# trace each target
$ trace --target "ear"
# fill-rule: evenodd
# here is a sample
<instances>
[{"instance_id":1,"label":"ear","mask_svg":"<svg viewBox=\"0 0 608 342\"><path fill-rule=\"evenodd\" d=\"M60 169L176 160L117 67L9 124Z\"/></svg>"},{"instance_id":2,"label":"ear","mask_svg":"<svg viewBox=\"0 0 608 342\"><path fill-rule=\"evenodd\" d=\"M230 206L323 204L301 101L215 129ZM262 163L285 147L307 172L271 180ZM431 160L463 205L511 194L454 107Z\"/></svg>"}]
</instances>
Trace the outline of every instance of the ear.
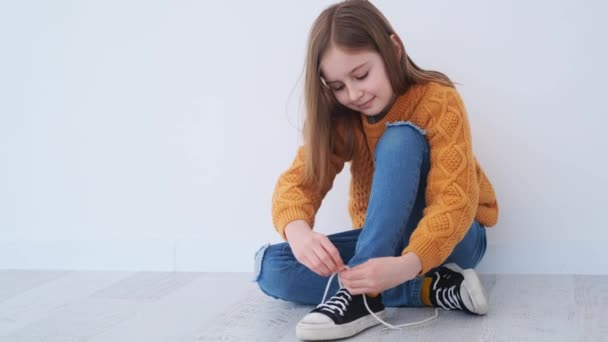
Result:
<instances>
[{"instance_id":1,"label":"ear","mask_svg":"<svg viewBox=\"0 0 608 342\"><path fill-rule=\"evenodd\" d=\"M397 53L397 57L400 59L401 58L403 54L402 43L398 35L394 33L390 35L390 37L391 41Z\"/></svg>"}]
</instances>

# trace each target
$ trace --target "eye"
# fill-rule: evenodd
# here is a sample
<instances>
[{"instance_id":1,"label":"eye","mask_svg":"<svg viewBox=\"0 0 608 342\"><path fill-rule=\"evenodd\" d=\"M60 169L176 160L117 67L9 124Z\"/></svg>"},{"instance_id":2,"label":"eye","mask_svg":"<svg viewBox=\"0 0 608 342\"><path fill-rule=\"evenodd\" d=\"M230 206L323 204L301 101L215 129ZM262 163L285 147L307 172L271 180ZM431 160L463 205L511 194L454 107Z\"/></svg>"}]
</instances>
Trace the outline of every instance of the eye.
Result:
<instances>
[{"instance_id":1,"label":"eye","mask_svg":"<svg viewBox=\"0 0 608 342\"><path fill-rule=\"evenodd\" d=\"M356 77L357 80L363 80L368 76L369 72L366 72L364 75Z\"/></svg>"},{"instance_id":2,"label":"eye","mask_svg":"<svg viewBox=\"0 0 608 342\"><path fill-rule=\"evenodd\" d=\"M364 74L360 76L354 78L360 81L361 81L367 78L369 74L369 71ZM335 92L341 91L344 87L342 84L341 86L335 87L331 87L332 91Z\"/></svg>"}]
</instances>

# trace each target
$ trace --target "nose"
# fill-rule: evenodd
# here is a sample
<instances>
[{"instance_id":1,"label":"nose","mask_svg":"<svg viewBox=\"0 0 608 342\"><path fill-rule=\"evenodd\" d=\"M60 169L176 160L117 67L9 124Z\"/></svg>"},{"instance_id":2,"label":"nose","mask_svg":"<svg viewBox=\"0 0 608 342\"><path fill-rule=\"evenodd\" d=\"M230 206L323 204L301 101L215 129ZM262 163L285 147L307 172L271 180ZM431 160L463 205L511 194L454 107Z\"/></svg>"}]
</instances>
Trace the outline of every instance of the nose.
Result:
<instances>
[{"instance_id":1,"label":"nose","mask_svg":"<svg viewBox=\"0 0 608 342\"><path fill-rule=\"evenodd\" d=\"M361 89L353 88L349 88L348 90L349 100L354 103L358 102L358 100L362 98L363 94L363 92Z\"/></svg>"}]
</instances>

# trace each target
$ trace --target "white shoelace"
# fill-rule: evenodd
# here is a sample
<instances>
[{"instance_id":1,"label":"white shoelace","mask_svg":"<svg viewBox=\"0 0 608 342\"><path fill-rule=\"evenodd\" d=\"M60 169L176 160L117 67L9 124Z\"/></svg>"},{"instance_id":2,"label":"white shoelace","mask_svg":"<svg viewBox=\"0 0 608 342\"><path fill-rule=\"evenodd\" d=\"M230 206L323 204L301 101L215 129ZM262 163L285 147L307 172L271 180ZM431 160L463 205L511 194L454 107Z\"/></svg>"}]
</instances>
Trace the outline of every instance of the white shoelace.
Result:
<instances>
[{"instance_id":1,"label":"white shoelace","mask_svg":"<svg viewBox=\"0 0 608 342\"><path fill-rule=\"evenodd\" d=\"M334 297L325 303L325 295L322 303L317 306L317 308L328 311L335 314L335 310L339 311L339 315L343 316L347 306L349 302L352 298L349 293L343 290L339 290ZM335 297L339 294L343 294L349 298L347 299L341 296Z\"/></svg>"},{"instance_id":2,"label":"white shoelace","mask_svg":"<svg viewBox=\"0 0 608 342\"><path fill-rule=\"evenodd\" d=\"M432 290L436 290L435 298L437 303L443 308L447 310L455 309L464 310L459 303L459 295L455 292L456 290L455 286L453 286L448 289L436 289L439 280L441 276L438 272L434 272L437 277Z\"/></svg>"},{"instance_id":3,"label":"white shoelace","mask_svg":"<svg viewBox=\"0 0 608 342\"><path fill-rule=\"evenodd\" d=\"M439 305L446 310L450 310L454 309L463 310L461 306L458 301L458 298L455 292L455 287L453 286L446 290L438 290L436 294L436 300Z\"/></svg>"},{"instance_id":4,"label":"white shoelace","mask_svg":"<svg viewBox=\"0 0 608 342\"><path fill-rule=\"evenodd\" d=\"M425 323L434 319L438 317L439 313L437 308L435 309L435 313L432 317L425 319L421 321L396 325L392 325L384 321L375 314L369 307L366 300L366 295L362 294L365 306L368 311L374 318L385 326L390 329L401 330L401 328L413 326ZM329 308L329 310L336 309L343 313L343 311L335 305L336 301L328 301L329 304L326 304L325 300L327 296L331 283L331 282L337 273L335 273L329 278L322 301L322 303L318 306L325 306ZM342 288L342 285L338 277L339 288ZM340 302L340 303L345 311L346 305Z\"/></svg>"}]
</instances>

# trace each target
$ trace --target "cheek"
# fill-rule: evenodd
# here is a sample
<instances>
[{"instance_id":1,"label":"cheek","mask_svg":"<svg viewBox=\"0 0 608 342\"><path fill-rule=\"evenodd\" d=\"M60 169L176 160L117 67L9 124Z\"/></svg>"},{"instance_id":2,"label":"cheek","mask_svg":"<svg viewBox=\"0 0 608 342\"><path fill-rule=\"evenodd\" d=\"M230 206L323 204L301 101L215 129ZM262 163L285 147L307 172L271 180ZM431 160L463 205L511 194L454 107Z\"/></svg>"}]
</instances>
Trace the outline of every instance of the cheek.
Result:
<instances>
[{"instance_id":1,"label":"cheek","mask_svg":"<svg viewBox=\"0 0 608 342\"><path fill-rule=\"evenodd\" d=\"M340 103L345 106L347 106L350 101L345 91L340 91L342 92L334 93L334 95L338 101Z\"/></svg>"},{"instance_id":2,"label":"cheek","mask_svg":"<svg viewBox=\"0 0 608 342\"><path fill-rule=\"evenodd\" d=\"M375 79L370 85L370 90L374 95L382 97L385 97L387 92L390 92L391 88L390 84L387 80L381 79Z\"/></svg>"}]
</instances>

